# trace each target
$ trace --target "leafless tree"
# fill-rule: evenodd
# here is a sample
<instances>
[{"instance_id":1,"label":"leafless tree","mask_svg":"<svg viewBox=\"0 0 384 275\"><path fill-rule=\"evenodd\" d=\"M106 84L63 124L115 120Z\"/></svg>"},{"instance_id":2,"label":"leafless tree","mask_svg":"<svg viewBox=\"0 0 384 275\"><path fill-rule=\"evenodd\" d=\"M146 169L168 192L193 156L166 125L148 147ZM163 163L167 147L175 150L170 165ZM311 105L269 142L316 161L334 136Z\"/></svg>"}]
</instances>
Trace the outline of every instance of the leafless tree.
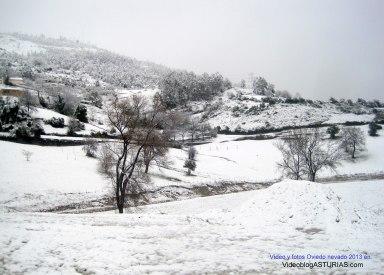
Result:
<instances>
[{"instance_id":1,"label":"leafless tree","mask_svg":"<svg viewBox=\"0 0 384 275\"><path fill-rule=\"evenodd\" d=\"M301 149L301 154L304 160L304 169L306 173L311 181L315 181L317 173L324 168L328 168L335 169L339 163L341 157L339 148L340 148L336 142L327 141L324 136L324 134L320 133L317 128L312 134L307 134L304 130L303 138L304 136L303 145L304 145Z\"/></svg>"},{"instance_id":2,"label":"leafless tree","mask_svg":"<svg viewBox=\"0 0 384 275\"><path fill-rule=\"evenodd\" d=\"M114 96L110 104L107 108L107 115L110 126L116 129L119 142L111 142L104 145L101 151L100 166L100 170L112 180L113 184L116 202L119 213L123 213L125 202L127 192L135 192L140 187L139 183L142 164L140 160L140 155L148 140L159 125L159 115L163 109L161 102L155 98L152 107L144 97L135 95L125 99L121 99L117 96Z\"/></svg>"},{"instance_id":3,"label":"leafless tree","mask_svg":"<svg viewBox=\"0 0 384 275\"><path fill-rule=\"evenodd\" d=\"M360 150L364 150L365 146L365 136L362 130L356 127L346 127L342 129L341 134L341 147L344 148L346 152L350 154L354 160L355 156L356 151Z\"/></svg>"},{"instance_id":4,"label":"leafless tree","mask_svg":"<svg viewBox=\"0 0 384 275\"><path fill-rule=\"evenodd\" d=\"M27 150L22 150L22 153L26 160L26 161L30 161L30 159L33 153Z\"/></svg>"},{"instance_id":5,"label":"leafless tree","mask_svg":"<svg viewBox=\"0 0 384 275\"><path fill-rule=\"evenodd\" d=\"M191 119L188 129L189 129L189 131L192 142L196 139L196 135L197 136L200 129L200 124L198 120L196 119Z\"/></svg>"},{"instance_id":6,"label":"leafless tree","mask_svg":"<svg viewBox=\"0 0 384 275\"><path fill-rule=\"evenodd\" d=\"M20 98L20 103L21 105L26 107L28 114L30 114L30 112L35 110L35 106L37 105L38 101L36 97L32 95L32 94L30 91L26 90Z\"/></svg>"},{"instance_id":7,"label":"leafless tree","mask_svg":"<svg viewBox=\"0 0 384 275\"><path fill-rule=\"evenodd\" d=\"M324 168L328 168L335 169L340 158L340 152L338 144L335 142L327 141L317 129L311 133L307 130L296 130L292 132L289 137L284 140L282 144L277 145L278 149L283 153L283 161L278 164L288 175L292 176L296 179L300 179L303 174L306 174L311 181L315 181L317 173Z\"/></svg>"},{"instance_id":8,"label":"leafless tree","mask_svg":"<svg viewBox=\"0 0 384 275\"><path fill-rule=\"evenodd\" d=\"M148 138L146 143L145 143L142 151L143 159L145 167L145 173L148 173L149 167L152 161L156 161L160 162L162 159L166 154L168 150L167 144L168 138L165 134L160 132L161 131L153 131Z\"/></svg>"},{"instance_id":9,"label":"leafless tree","mask_svg":"<svg viewBox=\"0 0 384 275\"><path fill-rule=\"evenodd\" d=\"M175 141L178 133L182 131L187 120L187 117L182 113L181 112L172 110L173 111L168 112L166 116L165 115L164 127L169 136Z\"/></svg>"},{"instance_id":10,"label":"leafless tree","mask_svg":"<svg viewBox=\"0 0 384 275\"><path fill-rule=\"evenodd\" d=\"M304 168L304 160L301 154L303 150L304 143L304 139L301 135L301 132L297 131L290 131L288 135L274 145L281 151L283 157L282 161L278 163L278 167L282 170L284 174L296 180L300 180L304 173L305 173Z\"/></svg>"}]
</instances>

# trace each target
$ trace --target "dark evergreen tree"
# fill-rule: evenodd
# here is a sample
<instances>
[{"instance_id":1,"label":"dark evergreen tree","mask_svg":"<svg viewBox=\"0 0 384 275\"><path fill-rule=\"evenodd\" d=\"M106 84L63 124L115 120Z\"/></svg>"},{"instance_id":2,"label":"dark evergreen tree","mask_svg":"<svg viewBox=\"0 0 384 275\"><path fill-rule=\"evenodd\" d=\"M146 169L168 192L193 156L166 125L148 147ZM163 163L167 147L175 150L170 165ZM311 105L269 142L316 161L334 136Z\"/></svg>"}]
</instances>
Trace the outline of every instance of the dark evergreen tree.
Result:
<instances>
[{"instance_id":1,"label":"dark evergreen tree","mask_svg":"<svg viewBox=\"0 0 384 275\"><path fill-rule=\"evenodd\" d=\"M86 106L79 104L76 109L74 114L75 118L76 118L81 122L88 123L87 113L87 109Z\"/></svg>"},{"instance_id":2,"label":"dark evergreen tree","mask_svg":"<svg viewBox=\"0 0 384 275\"><path fill-rule=\"evenodd\" d=\"M327 132L330 136L330 139L335 139L337 134L338 134L340 130L338 126L336 125L332 125L327 128Z\"/></svg>"}]
</instances>

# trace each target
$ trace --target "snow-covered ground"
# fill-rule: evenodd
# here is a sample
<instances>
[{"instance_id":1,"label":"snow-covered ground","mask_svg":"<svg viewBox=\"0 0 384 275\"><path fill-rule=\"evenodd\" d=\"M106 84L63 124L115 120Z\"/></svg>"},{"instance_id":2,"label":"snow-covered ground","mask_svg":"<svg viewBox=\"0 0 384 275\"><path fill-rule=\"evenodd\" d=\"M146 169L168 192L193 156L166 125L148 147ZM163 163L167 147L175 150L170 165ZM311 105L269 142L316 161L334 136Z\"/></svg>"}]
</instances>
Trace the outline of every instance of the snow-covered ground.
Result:
<instances>
[{"instance_id":1,"label":"snow-covered ground","mask_svg":"<svg viewBox=\"0 0 384 275\"><path fill-rule=\"evenodd\" d=\"M89 200L97 199L107 194L111 183L97 172L97 160L86 157L81 146L48 147L0 141L0 149L2 160L0 164L0 191L0 205L8 209L31 210L44 209L80 201L85 198ZM237 183L246 182L250 183L269 182L275 182L281 178L281 173L276 167L276 163L282 157L274 145L277 139L267 140L252 140L234 141L238 136L231 136L219 135L212 143L197 145L197 167L192 176L186 176L183 166L186 155L186 149L170 149L167 156L167 164L160 166L151 166L149 171L151 180L147 188L152 190L160 187L171 186L181 186L190 187L204 185L217 185L224 182ZM337 175L370 174L384 174L384 135L376 137L367 137L367 150L358 154L358 158L353 161L349 158L342 161L336 172L330 170L320 171L319 178L325 178ZM26 161L22 153L23 149L33 152L30 161ZM366 134L367 126L360 126Z\"/></svg>"},{"instance_id":2,"label":"snow-covered ground","mask_svg":"<svg viewBox=\"0 0 384 275\"><path fill-rule=\"evenodd\" d=\"M20 54L22 55L26 55L31 53L44 52L45 50L44 48L37 44L32 42L18 39L10 35L6 34L0 34L0 49L3 49L9 52Z\"/></svg>"},{"instance_id":3,"label":"snow-covered ground","mask_svg":"<svg viewBox=\"0 0 384 275\"><path fill-rule=\"evenodd\" d=\"M86 200L98 199L105 194L110 186L108 181L97 173L97 160L85 157L84 153L81 146L46 147L34 145L19 144L10 142L0 141L0 153L1 157L0 166L0 209L11 211L13 210L34 211ZM23 149L33 153L28 162L23 154Z\"/></svg>"},{"instance_id":4,"label":"snow-covered ground","mask_svg":"<svg viewBox=\"0 0 384 275\"><path fill-rule=\"evenodd\" d=\"M141 274L150 272L171 273L283 273L308 274L311 269L284 268L281 260L271 260L270 254L329 255L368 255L371 259L346 261L354 263L364 263L362 268L314 268L312 272L366 273L379 274L384 268L383 240L384 226L382 193L384 189L384 181L325 184L295 181L283 181L266 189L148 206L135 209L134 213L119 215L112 213L92 214L4 213L0 214L0 241L1 273L56 274L64 273L101 274Z\"/></svg>"},{"instance_id":5,"label":"snow-covered ground","mask_svg":"<svg viewBox=\"0 0 384 275\"><path fill-rule=\"evenodd\" d=\"M296 104L278 103L274 105L270 105L266 102L264 108L260 110L261 103L264 96L256 95L249 89L233 88L224 92L223 95L217 97L211 102L205 105L200 102L191 105L194 112L201 111L196 117L206 116L206 121L213 127L220 126L222 130L227 126L232 132L236 129L240 129L244 131L255 130L262 128L277 128L297 126L304 126L313 124L330 123L344 123L348 121L367 122L372 121L374 116L369 109L361 106L347 107L353 110L357 113L342 111L340 107L334 104L324 102L313 104Z\"/></svg>"},{"instance_id":6,"label":"snow-covered ground","mask_svg":"<svg viewBox=\"0 0 384 275\"><path fill-rule=\"evenodd\" d=\"M44 123L44 121L53 118L53 117L58 118L63 118L65 125L68 125L70 118L69 116L63 115L53 110L42 108L35 108L33 112L31 112L31 117L42 121L41 124L43 127L46 134L53 134L66 135L68 130L67 126L60 128L55 128L50 125ZM89 135L93 132L102 132L108 129L105 125L99 125L88 123L84 123L85 129L77 132L77 134L82 135ZM93 112L91 117L95 117L100 120L104 118L100 114Z\"/></svg>"}]
</instances>

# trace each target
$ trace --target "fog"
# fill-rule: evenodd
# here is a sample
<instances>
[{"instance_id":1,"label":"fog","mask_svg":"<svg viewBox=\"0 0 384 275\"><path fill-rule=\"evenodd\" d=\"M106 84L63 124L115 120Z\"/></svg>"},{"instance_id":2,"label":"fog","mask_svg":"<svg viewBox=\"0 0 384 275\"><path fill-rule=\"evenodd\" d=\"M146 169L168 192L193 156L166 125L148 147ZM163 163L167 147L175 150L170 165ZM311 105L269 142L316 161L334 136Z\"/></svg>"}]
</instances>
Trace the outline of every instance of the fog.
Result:
<instances>
[{"instance_id":1,"label":"fog","mask_svg":"<svg viewBox=\"0 0 384 275\"><path fill-rule=\"evenodd\" d=\"M294 94L299 92L302 96L323 99L332 96L339 98L355 98L359 97L384 99L383 91L384 69L384 1L311 1L307 0L297 1L223 1L192 0L188 1L173 0L169 1L109 1L101 0L83 1L75 0L57 1L47 0L23 1L17 0L1 1L0 32L18 32L56 37L63 36L84 41L135 58L160 63L174 68L192 70L198 73L205 72L219 72L236 82L253 74L262 76L275 85L277 89L287 90Z\"/></svg>"}]
</instances>

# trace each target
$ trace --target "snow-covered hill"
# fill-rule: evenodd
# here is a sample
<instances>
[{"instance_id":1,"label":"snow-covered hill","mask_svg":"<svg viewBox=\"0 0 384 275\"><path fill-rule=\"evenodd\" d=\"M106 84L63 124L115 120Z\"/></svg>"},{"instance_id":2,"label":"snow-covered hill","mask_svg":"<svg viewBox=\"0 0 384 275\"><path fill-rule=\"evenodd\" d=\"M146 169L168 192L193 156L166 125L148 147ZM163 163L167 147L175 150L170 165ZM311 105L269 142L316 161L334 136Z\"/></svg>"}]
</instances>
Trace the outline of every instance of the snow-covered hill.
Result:
<instances>
[{"instance_id":1,"label":"snow-covered hill","mask_svg":"<svg viewBox=\"0 0 384 275\"><path fill-rule=\"evenodd\" d=\"M43 36L36 36L17 34L6 34L0 33L0 66L2 70L7 70L14 75L22 76L31 82L32 86L36 81L41 89L42 82L46 85L57 84L70 86L80 90L85 87L95 85L96 80L100 84L115 87L135 88L156 86L159 80L169 69L161 65L149 62L145 62L123 56L98 48L94 46L63 38L57 39L47 38Z\"/></svg>"},{"instance_id":2,"label":"snow-covered hill","mask_svg":"<svg viewBox=\"0 0 384 275\"><path fill-rule=\"evenodd\" d=\"M343 102L336 104L328 102L314 101L307 101L299 103L284 103L284 99L275 97L269 98L255 94L249 89L233 88L224 92L223 95L217 97L211 102L205 104L197 103L192 103L190 108L197 118L209 123L212 127L220 127L221 130L237 131L238 133L255 131L260 130L270 130L301 126L325 124L333 124L349 122L368 122L375 118L371 108L368 108L357 103L352 104ZM275 102L270 103L271 100Z\"/></svg>"}]
</instances>

